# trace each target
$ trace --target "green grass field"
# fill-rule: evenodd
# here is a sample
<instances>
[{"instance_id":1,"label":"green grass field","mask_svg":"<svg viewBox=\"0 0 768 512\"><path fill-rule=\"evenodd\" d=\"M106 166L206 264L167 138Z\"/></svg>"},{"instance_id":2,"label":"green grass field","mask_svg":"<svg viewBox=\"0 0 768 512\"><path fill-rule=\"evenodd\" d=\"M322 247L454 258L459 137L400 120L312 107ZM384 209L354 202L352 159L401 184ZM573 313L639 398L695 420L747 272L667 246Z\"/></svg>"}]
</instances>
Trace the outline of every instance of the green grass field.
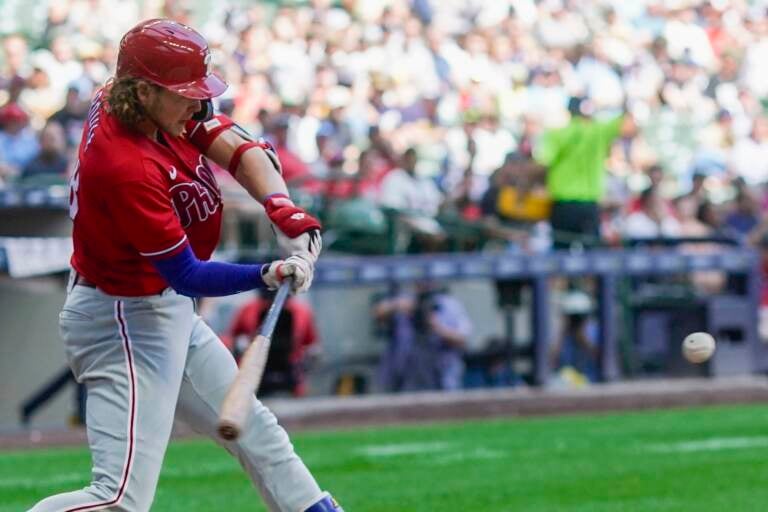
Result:
<instances>
[{"instance_id":1,"label":"green grass field","mask_svg":"<svg viewBox=\"0 0 768 512\"><path fill-rule=\"evenodd\" d=\"M608 511L757 512L768 509L768 406L734 406L619 414L528 419L513 419L299 434L292 436L297 449L325 489L331 490L348 512L428 512L543 511L603 512ZM250 511L265 510L237 464L210 441L193 440L173 443L167 455L153 511ZM89 456L85 449L53 449L0 453L0 512L25 510L45 495L85 486L89 475Z\"/></svg>"}]
</instances>

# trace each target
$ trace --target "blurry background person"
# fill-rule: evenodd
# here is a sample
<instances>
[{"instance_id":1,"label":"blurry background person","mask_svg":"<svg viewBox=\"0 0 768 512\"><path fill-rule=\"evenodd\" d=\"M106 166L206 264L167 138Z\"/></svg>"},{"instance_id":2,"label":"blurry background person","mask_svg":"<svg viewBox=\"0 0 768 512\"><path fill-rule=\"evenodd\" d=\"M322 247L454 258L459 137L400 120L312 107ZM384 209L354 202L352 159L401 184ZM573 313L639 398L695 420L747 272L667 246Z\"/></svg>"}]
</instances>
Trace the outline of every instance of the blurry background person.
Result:
<instances>
[{"instance_id":1,"label":"blurry background person","mask_svg":"<svg viewBox=\"0 0 768 512\"><path fill-rule=\"evenodd\" d=\"M594 105L589 99L582 97L572 97L567 105L572 118L565 127L545 132L535 151L536 160L542 165L547 167L547 186L553 201L551 216L551 222L557 248L566 248L575 243L594 245L599 241L599 203L603 196L605 185L605 161L612 145L618 137L633 137L637 130L633 118L628 114L617 116L605 121L593 119Z\"/></svg>"},{"instance_id":2,"label":"blurry background person","mask_svg":"<svg viewBox=\"0 0 768 512\"><path fill-rule=\"evenodd\" d=\"M642 192L637 203L638 210L632 213L626 218L623 229L624 237L630 239L652 239L665 237L670 238L680 236L680 225L676 218L670 214L658 188L654 187L649 187Z\"/></svg>"},{"instance_id":3,"label":"blurry background person","mask_svg":"<svg viewBox=\"0 0 768 512\"><path fill-rule=\"evenodd\" d=\"M456 390L462 387L464 368L463 354L469 337L472 331L472 323L462 303L446 288L430 282L422 282L416 285L415 294L402 294L379 301L373 308L374 320L389 323L390 341L381 360L380 371L383 387L389 391Z\"/></svg>"},{"instance_id":4,"label":"blurry background person","mask_svg":"<svg viewBox=\"0 0 768 512\"><path fill-rule=\"evenodd\" d=\"M278 319L273 335L268 358L258 396L266 396L282 391L288 392L297 397L303 396L307 393L306 376L306 365L319 355L319 344L318 333L312 309L304 300L289 296ZM253 299L241 306L235 314L231 326L223 338L238 361L258 333L263 321L275 295L275 291L259 290Z\"/></svg>"},{"instance_id":5,"label":"blurry background person","mask_svg":"<svg viewBox=\"0 0 768 512\"><path fill-rule=\"evenodd\" d=\"M48 123L40 134L40 148L36 156L23 167L19 180L20 184L41 183L51 184L56 183L65 183L67 178L67 172L70 161L67 154L66 137L64 130L58 123Z\"/></svg>"},{"instance_id":6,"label":"blurry background person","mask_svg":"<svg viewBox=\"0 0 768 512\"><path fill-rule=\"evenodd\" d=\"M754 119L749 134L738 139L735 143L731 151L729 164L732 171L735 175L742 178L748 184L752 186L768 181L768 117L763 115Z\"/></svg>"},{"instance_id":7,"label":"blurry background person","mask_svg":"<svg viewBox=\"0 0 768 512\"><path fill-rule=\"evenodd\" d=\"M712 237L716 234L712 227L702 222L697 216L698 210L695 196L689 195L679 198L676 202L676 210L679 223L679 236L685 238L699 238L704 239ZM711 295L721 292L726 282L726 277L724 273L716 271L699 271L690 273L690 279L695 291L703 295ZM723 246L713 243L694 242L681 244L677 247L681 252L690 253L713 253L719 251Z\"/></svg>"},{"instance_id":8,"label":"blurry background person","mask_svg":"<svg viewBox=\"0 0 768 512\"><path fill-rule=\"evenodd\" d=\"M17 103L9 103L0 108L0 178L5 185L17 177L23 168L38 154L39 146L37 135L29 125L29 116Z\"/></svg>"},{"instance_id":9,"label":"blurry background person","mask_svg":"<svg viewBox=\"0 0 768 512\"><path fill-rule=\"evenodd\" d=\"M417 173L418 156L415 148L410 147L402 154L399 167L389 171L382 181L380 186L379 205L396 210L400 222L412 233L417 244L421 244L427 251L437 249L446 236L443 229L435 218L438 212L442 199L442 195L434 181Z\"/></svg>"},{"instance_id":10,"label":"blurry background person","mask_svg":"<svg viewBox=\"0 0 768 512\"><path fill-rule=\"evenodd\" d=\"M89 103L82 98L80 90L77 86L71 85L67 90L65 102L64 106L49 117L48 123L57 123L63 128L66 135L66 139L67 147L74 148L79 144L82 132L83 125L87 115Z\"/></svg>"},{"instance_id":11,"label":"blurry background person","mask_svg":"<svg viewBox=\"0 0 768 512\"><path fill-rule=\"evenodd\" d=\"M754 228L758 225L760 218L760 210L758 202L753 191L741 179L737 179L735 184L736 194L734 201L726 211L723 223L723 228L727 234L741 240L745 239Z\"/></svg>"},{"instance_id":12,"label":"blurry background person","mask_svg":"<svg viewBox=\"0 0 768 512\"><path fill-rule=\"evenodd\" d=\"M585 292L577 290L571 290L560 296L560 305L563 316L562 325L558 336L550 349L550 359L552 367L557 370L569 369L566 374L576 372L583 379L596 383L600 377L598 372L599 340L596 321L592 316L594 309L593 301Z\"/></svg>"},{"instance_id":13,"label":"blurry background person","mask_svg":"<svg viewBox=\"0 0 768 512\"><path fill-rule=\"evenodd\" d=\"M280 114L269 122L267 135L274 146L282 167L282 173L287 185L292 188L301 188L307 186L312 180L312 176L309 168L289 145L289 131L291 123L291 117L287 114Z\"/></svg>"},{"instance_id":14,"label":"blurry background person","mask_svg":"<svg viewBox=\"0 0 768 512\"><path fill-rule=\"evenodd\" d=\"M513 241L518 248L537 249L528 245L529 237L538 223L548 223L551 211L551 200L544 182L544 169L531 159L518 152L511 152L506 155L503 165L491 176L489 186L482 198L480 205L485 224L491 235L501 236Z\"/></svg>"}]
</instances>

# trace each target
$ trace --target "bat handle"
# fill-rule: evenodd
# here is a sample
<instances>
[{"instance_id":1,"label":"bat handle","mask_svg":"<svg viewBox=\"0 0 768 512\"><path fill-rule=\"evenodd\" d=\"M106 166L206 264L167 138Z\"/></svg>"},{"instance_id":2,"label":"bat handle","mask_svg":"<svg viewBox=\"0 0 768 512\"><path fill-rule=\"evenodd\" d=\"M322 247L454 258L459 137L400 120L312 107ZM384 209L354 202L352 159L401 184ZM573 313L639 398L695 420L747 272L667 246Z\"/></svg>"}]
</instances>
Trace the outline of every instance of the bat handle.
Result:
<instances>
[{"instance_id":1,"label":"bat handle","mask_svg":"<svg viewBox=\"0 0 768 512\"><path fill-rule=\"evenodd\" d=\"M288 296L290 291L291 280L287 279L281 284L269 309L259 332L260 336L271 339L274 330L281 311Z\"/></svg>"}]
</instances>

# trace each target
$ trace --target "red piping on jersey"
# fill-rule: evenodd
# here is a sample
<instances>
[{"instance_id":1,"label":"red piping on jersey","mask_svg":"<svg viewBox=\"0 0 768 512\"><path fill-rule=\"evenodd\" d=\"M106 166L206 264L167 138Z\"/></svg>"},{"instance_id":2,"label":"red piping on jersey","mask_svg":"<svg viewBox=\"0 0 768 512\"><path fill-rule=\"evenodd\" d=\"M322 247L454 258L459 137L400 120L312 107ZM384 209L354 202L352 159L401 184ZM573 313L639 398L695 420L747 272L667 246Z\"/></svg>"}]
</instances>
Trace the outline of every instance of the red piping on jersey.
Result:
<instances>
[{"instance_id":1,"label":"red piping on jersey","mask_svg":"<svg viewBox=\"0 0 768 512\"><path fill-rule=\"evenodd\" d=\"M129 381L129 407L128 430L128 446L121 479L117 494L114 498L108 501L99 502L68 509L64 512L83 512L100 509L118 504L123 498L129 479L135 452L136 394L136 376L130 339L127 329L123 312L123 301L115 301L115 314L126 355L126 363Z\"/></svg>"}]
</instances>

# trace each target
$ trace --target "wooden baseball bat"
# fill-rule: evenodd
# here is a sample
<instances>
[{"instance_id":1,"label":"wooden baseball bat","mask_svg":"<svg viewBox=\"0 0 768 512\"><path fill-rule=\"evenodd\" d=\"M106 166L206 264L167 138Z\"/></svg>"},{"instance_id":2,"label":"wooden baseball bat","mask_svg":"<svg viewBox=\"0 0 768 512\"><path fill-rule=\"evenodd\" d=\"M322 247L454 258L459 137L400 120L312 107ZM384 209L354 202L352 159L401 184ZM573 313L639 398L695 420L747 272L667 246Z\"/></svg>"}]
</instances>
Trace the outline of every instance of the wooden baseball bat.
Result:
<instances>
[{"instance_id":1,"label":"wooden baseball bat","mask_svg":"<svg viewBox=\"0 0 768 512\"><path fill-rule=\"evenodd\" d=\"M278 319L290 290L290 283L287 279L280 286L263 322L259 333L241 357L239 370L226 395L219 415L218 432L221 437L226 440L234 440L238 438L244 426L251 402L260 385L270 349L271 338Z\"/></svg>"}]
</instances>

